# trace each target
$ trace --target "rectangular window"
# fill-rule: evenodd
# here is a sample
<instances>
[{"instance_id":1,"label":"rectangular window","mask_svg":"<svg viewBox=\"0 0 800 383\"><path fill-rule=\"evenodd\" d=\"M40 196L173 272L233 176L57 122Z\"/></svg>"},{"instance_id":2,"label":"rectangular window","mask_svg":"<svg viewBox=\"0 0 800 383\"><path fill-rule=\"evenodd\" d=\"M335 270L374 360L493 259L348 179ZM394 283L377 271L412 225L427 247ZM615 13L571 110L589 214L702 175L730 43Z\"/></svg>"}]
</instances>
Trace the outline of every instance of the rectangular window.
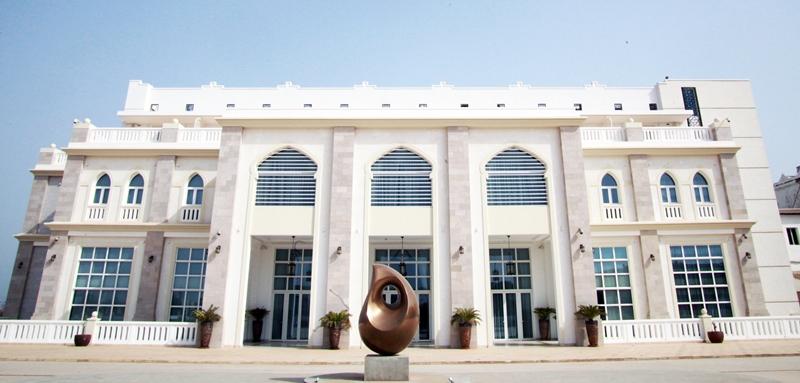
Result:
<instances>
[{"instance_id":1,"label":"rectangular window","mask_svg":"<svg viewBox=\"0 0 800 383\"><path fill-rule=\"evenodd\" d=\"M460 107L463 108L468 108L469 106L469 104L460 104Z\"/></svg>"},{"instance_id":2,"label":"rectangular window","mask_svg":"<svg viewBox=\"0 0 800 383\"><path fill-rule=\"evenodd\" d=\"M391 105L389 104L382 104L382 108L390 108Z\"/></svg>"},{"instance_id":3,"label":"rectangular window","mask_svg":"<svg viewBox=\"0 0 800 383\"><path fill-rule=\"evenodd\" d=\"M678 309L680 318L697 318L704 307L710 315L716 317L729 317L733 316L722 250L720 245L690 245L686 246L670 246L670 251Z\"/></svg>"},{"instance_id":4,"label":"rectangular window","mask_svg":"<svg viewBox=\"0 0 800 383\"><path fill-rule=\"evenodd\" d=\"M226 108L230 109L235 108L235 104L229 103L230 104L226 104Z\"/></svg>"},{"instance_id":5,"label":"rectangular window","mask_svg":"<svg viewBox=\"0 0 800 383\"><path fill-rule=\"evenodd\" d=\"M427 108L428 106L427 104L421 103L423 104L419 104L418 107L421 108Z\"/></svg>"},{"instance_id":6,"label":"rectangular window","mask_svg":"<svg viewBox=\"0 0 800 383\"><path fill-rule=\"evenodd\" d=\"M203 248L178 248L176 258L172 289L171 302L169 320L174 321L195 322L193 311L203 306L203 291L205 279L207 256L207 249Z\"/></svg>"},{"instance_id":7,"label":"rectangular window","mask_svg":"<svg viewBox=\"0 0 800 383\"><path fill-rule=\"evenodd\" d=\"M626 247L604 247L600 248L593 248L593 253L596 291L598 303L607 314L603 319L610 320L627 320L634 319L634 314L627 254Z\"/></svg>"},{"instance_id":8,"label":"rectangular window","mask_svg":"<svg viewBox=\"0 0 800 383\"><path fill-rule=\"evenodd\" d=\"M547 107L546 103L540 103L536 106L541 109L542 109Z\"/></svg>"},{"instance_id":9,"label":"rectangular window","mask_svg":"<svg viewBox=\"0 0 800 383\"><path fill-rule=\"evenodd\" d=\"M98 311L98 317L103 320L120 321L124 320L124 316L130 278L133 254L133 248L107 247L84 247L81 251L69 320L83 320L91 316L93 311Z\"/></svg>"},{"instance_id":10,"label":"rectangular window","mask_svg":"<svg viewBox=\"0 0 800 383\"><path fill-rule=\"evenodd\" d=\"M271 108L271 104L267 104L269 103L265 104L262 104L262 108Z\"/></svg>"},{"instance_id":11,"label":"rectangular window","mask_svg":"<svg viewBox=\"0 0 800 383\"><path fill-rule=\"evenodd\" d=\"M304 108L310 108L314 105L311 104L304 104Z\"/></svg>"},{"instance_id":12,"label":"rectangular window","mask_svg":"<svg viewBox=\"0 0 800 383\"><path fill-rule=\"evenodd\" d=\"M194 104L186 104L185 106L185 110L188 112L190 112L194 110Z\"/></svg>"},{"instance_id":13,"label":"rectangular window","mask_svg":"<svg viewBox=\"0 0 800 383\"><path fill-rule=\"evenodd\" d=\"M697 95L696 88L692 87L681 87L684 106L685 110L689 110L693 111L693 115L689 117L687 121L689 126L702 126L702 119L698 100Z\"/></svg>"},{"instance_id":14,"label":"rectangular window","mask_svg":"<svg viewBox=\"0 0 800 383\"><path fill-rule=\"evenodd\" d=\"M623 107L621 103L615 103L614 106L614 110L617 111L622 111L623 109Z\"/></svg>"},{"instance_id":15,"label":"rectangular window","mask_svg":"<svg viewBox=\"0 0 800 383\"><path fill-rule=\"evenodd\" d=\"M340 104L340 108L348 108L349 106L349 104Z\"/></svg>"},{"instance_id":16,"label":"rectangular window","mask_svg":"<svg viewBox=\"0 0 800 383\"><path fill-rule=\"evenodd\" d=\"M498 105L497 103L497 108L505 108L506 106L507 105L503 103L499 103Z\"/></svg>"},{"instance_id":17,"label":"rectangular window","mask_svg":"<svg viewBox=\"0 0 800 383\"><path fill-rule=\"evenodd\" d=\"M578 103L574 103L576 104L573 104L574 110L578 111L582 111L582 104Z\"/></svg>"},{"instance_id":18,"label":"rectangular window","mask_svg":"<svg viewBox=\"0 0 800 383\"><path fill-rule=\"evenodd\" d=\"M649 106L649 110L654 111L654 110L658 110L658 107L656 103L650 103Z\"/></svg>"},{"instance_id":19,"label":"rectangular window","mask_svg":"<svg viewBox=\"0 0 800 383\"><path fill-rule=\"evenodd\" d=\"M150 111L157 112L159 109L159 104L151 104L150 107Z\"/></svg>"},{"instance_id":20,"label":"rectangular window","mask_svg":"<svg viewBox=\"0 0 800 383\"><path fill-rule=\"evenodd\" d=\"M786 228L786 230L790 246L791 245L800 245L800 239L798 236L798 228L796 227L789 227L791 228Z\"/></svg>"}]
</instances>

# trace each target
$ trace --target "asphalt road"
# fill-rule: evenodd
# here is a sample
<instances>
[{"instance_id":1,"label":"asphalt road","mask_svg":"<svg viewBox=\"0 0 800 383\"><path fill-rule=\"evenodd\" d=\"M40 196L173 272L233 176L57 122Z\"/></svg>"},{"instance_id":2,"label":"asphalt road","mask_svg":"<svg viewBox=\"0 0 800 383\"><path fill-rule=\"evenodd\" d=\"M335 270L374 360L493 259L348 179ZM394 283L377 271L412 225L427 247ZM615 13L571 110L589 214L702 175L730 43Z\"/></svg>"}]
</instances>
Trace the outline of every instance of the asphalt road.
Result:
<instances>
[{"instance_id":1,"label":"asphalt road","mask_svg":"<svg viewBox=\"0 0 800 383\"><path fill-rule=\"evenodd\" d=\"M572 363L437 365L411 366L412 381L425 382L447 382L450 377L454 383L505 382L644 382L648 383L673 382L685 383L704 382L800 382L800 357L769 357L765 358L734 358L646 361ZM320 382L331 381L352 381L360 378L361 366L344 365L312 366L210 364L112 363L10 362L0 362L0 382L141 382L152 383L187 382L196 383L207 382L222 383L245 382L302 382L307 378L321 376Z\"/></svg>"}]
</instances>

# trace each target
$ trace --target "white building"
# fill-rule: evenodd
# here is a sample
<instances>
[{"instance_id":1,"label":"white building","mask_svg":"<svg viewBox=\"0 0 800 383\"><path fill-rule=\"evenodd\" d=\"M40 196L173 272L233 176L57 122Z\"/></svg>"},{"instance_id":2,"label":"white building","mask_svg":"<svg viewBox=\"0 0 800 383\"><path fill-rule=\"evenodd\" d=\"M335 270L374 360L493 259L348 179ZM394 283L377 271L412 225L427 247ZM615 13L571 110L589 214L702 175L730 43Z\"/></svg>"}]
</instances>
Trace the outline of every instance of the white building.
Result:
<instances>
[{"instance_id":1,"label":"white building","mask_svg":"<svg viewBox=\"0 0 800 383\"><path fill-rule=\"evenodd\" d=\"M448 318L455 307L476 307L485 318L472 337L477 346L538 339L532 308L550 306L559 312L551 326L561 345L582 342L582 323L572 315L578 305L601 303L611 319L696 317L704 306L714 316L787 315L800 311L749 81L734 80L668 80L646 88L615 88L597 84L573 88L544 88L520 84L494 88L459 88L445 83L421 88L381 88L365 83L348 88L302 88L289 82L274 88L226 88L215 83L195 88L161 88L131 80L119 128L97 128L89 120L74 123L72 137L67 147L42 149L38 163L9 292L7 313L24 318L80 320L96 309L105 320L183 321L199 304L220 306L223 319L215 328L214 345L235 346L250 338L246 310L262 305L271 311L264 326L265 339L322 345L324 337L317 320L327 311L347 308L357 316L366 293L371 263L384 262L404 272L420 298L422 313L417 341L447 347L457 340ZM359 346L356 326L343 339L344 345Z\"/></svg>"}]
</instances>

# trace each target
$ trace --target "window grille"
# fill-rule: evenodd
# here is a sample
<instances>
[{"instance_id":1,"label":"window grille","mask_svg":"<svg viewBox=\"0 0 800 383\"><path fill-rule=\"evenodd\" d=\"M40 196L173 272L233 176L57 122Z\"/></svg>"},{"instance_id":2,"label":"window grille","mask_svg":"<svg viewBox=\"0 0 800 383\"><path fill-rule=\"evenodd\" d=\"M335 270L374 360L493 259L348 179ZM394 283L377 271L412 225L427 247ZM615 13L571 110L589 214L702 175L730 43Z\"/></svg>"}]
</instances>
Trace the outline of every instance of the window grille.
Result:
<instances>
[{"instance_id":1,"label":"window grille","mask_svg":"<svg viewBox=\"0 0 800 383\"><path fill-rule=\"evenodd\" d=\"M430 174L433 168L427 161L412 151L402 148L397 148L377 160L372 166L371 206L431 206L431 183Z\"/></svg>"},{"instance_id":2,"label":"window grille","mask_svg":"<svg viewBox=\"0 0 800 383\"><path fill-rule=\"evenodd\" d=\"M144 189L144 181L141 175L137 174L136 176L132 178L129 184L127 199L127 204L132 205L141 205L142 201Z\"/></svg>"},{"instance_id":3,"label":"window grille","mask_svg":"<svg viewBox=\"0 0 800 383\"><path fill-rule=\"evenodd\" d=\"M703 126L702 121L700 110L699 103L697 95L696 88L692 87L683 87L681 88L684 105L684 110L693 110L693 115L688 118L687 121L689 126Z\"/></svg>"},{"instance_id":4,"label":"window grille","mask_svg":"<svg viewBox=\"0 0 800 383\"><path fill-rule=\"evenodd\" d=\"M603 319L612 320L629 320L634 319L634 312L632 298L632 292L629 273L627 251L625 247L604 247L600 248L593 248L593 254L596 290L598 303L605 311Z\"/></svg>"},{"instance_id":5,"label":"window grille","mask_svg":"<svg viewBox=\"0 0 800 383\"><path fill-rule=\"evenodd\" d=\"M186 205L202 205L204 190L204 182L201 176L196 174L190 180L187 186L186 201Z\"/></svg>"},{"instance_id":6,"label":"window grille","mask_svg":"<svg viewBox=\"0 0 800 383\"><path fill-rule=\"evenodd\" d=\"M95 204L107 204L110 192L110 183L111 185L110 177L106 174L105 174L99 178L96 184L95 192L93 202Z\"/></svg>"},{"instance_id":7,"label":"window grille","mask_svg":"<svg viewBox=\"0 0 800 383\"><path fill-rule=\"evenodd\" d=\"M105 321L120 321L124 319L133 255L133 248L107 247L83 247L81 251L69 320L83 320L89 317L93 311L97 311L100 318Z\"/></svg>"},{"instance_id":8,"label":"window grille","mask_svg":"<svg viewBox=\"0 0 800 383\"><path fill-rule=\"evenodd\" d=\"M698 172L693 178L693 185L695 197L695 201L701 203L711 203L710 190L708 183L706 179L702 174Z\"/></svg>"},{"instance_id":9,"label":"window grille","mask_svg":"<svg viewBox=\"0 0 800 383\"><path fill-rule=\"evenodd\" d=\"M196 309L202 308L203 302L203 295L207 258L207 249L203 248L178 248L176 257L171 299L170 304L170 313L169 320L174 321L195 322L193 314Z\"/></svg>"},{"instance_id":10,"label":"window grille","mask_svg":"<svg viewBox=\"0 0 800 383\"><path fill-rule=\"evenodd\" d=\"M488 205L547 205L547 194L545 178L545 166L537 159L531 155L519 149L507 149L488 162L485 169L488 173L487 186L487 193Z\"/></svg>"},{"instance_id":11,"label":"window grille","mask_svg":"<svg viewBox=\"0 0 800 383\"><path fill-rule=\"evenodd\" d=\"M256 188L256 206L314 206L316 185L315 174L318 166L309 158L295 149L287 148L274 154L260 163L258 167L258 176Z\"/></svg>"},{"instance_id":12,"label":"window grille","mask_svg":"<svg viewBox=\"0 0 800 383\"><path fill-rule=\"evenodd\" d=\"M707 309L709 315L716 317L729 317L733 315L722 249L720 245L691 245L687 246L670 246L671 260L679 314L680 318L697 318L703 308Z\"/></svg>"},{"instance_id":13,"label":"window grille","mask_svg":"<svg viewBox=\"0 0 800 383\"><path fill-rule=\"evenodd\" d=\"M610 174L606 174L602 179L601 185L601 189L602 199L603 204L619 204L619 196L618 185L614 177Z\"/></svg>"},{"instance_id":14,"label":"window grille","mask_svg":"<svg viewBox=\"0 0 800 383\"><path fill-rule=\"evenodd\" d=\"M662 203L679 203L676 183L672 177L666 173L661 176L660 183L660 187Z\"/></svg>"}]
</instances>

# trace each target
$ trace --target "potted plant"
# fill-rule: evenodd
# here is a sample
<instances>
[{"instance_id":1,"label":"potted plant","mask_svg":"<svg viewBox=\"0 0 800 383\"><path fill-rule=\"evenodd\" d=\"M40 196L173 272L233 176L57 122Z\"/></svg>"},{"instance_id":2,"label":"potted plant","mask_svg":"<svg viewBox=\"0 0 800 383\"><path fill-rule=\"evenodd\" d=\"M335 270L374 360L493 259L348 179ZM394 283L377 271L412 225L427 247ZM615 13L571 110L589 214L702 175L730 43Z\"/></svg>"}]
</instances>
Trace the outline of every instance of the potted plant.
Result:
<instances>
[{"instance_id":1,"label":"potted plant","mask_svg":"<svg viewBox=\"0 0 800 383\"><path fill-rule=\"evenodd\" d=\"M540 338L542 340L549 340L550 326L550 316L556 313L555 309L550 307L539 307L534 309L534 313L538 319L538 323Z\"/></svg>"},{"instance_id":2,"label":"potted plant","mask_svg":"<svg viewBox=\"0 0 800 383\"><path fill-rule=\"evenodd\" d=\"M713 325L713 331L708 331L707 334L710 343L722 343L724 340L724 334L723 332L718 330L715 322Z\"/></svg>"},{"instance_id":3,"label":"potted plant","mask_svg":"<svg viewBox=\"0 0 800 383\"><path fill-rule=\"evenodd\" d=\"M598 347L598 324L595 318L605 314L603 309L596 305L579 305L578 310L575 314L579 318L584 319L586 328L586 331L589 343L589 347Z\"/></svg>"},{"instance_id":4,"label":"potted plant","mask_svg":"<svg viewBox=\"0 0 800 383\"><path fill-rule=\"evenodd\" d=\"M471 326L479 324L480 320L481 320L479 311L471 307L467 308L456 308L451 318L451 325L458 324L459 330L460 345L462 349L467 349L470 347L471 339Z\"/></svg>"},{"instance_id":5,"label":"potted plant","mask_svg":"<svg viewBox=\"0 0 800 383\"><path fill-rule=\"evenodd\" d=\"M204 310L202 308L194 311L194 315L198 323L199 327L200 348L208 348L209 346L213 329L213 324L221 319L221 315L217 314L218 307L211 305L208 309Z\"/></svg>"},{"instance_id":6,"label":"potted plant","mask_svg":"<svg viewBox=\"0 0 800 383\"><path fill-rule=\"evenodd\" d=\"M263 325L263 320L265 316L269 314L270 311L262 307L258 307L249 310L248 313L253 318L252 325L252 341L257 343L261 342Z\"/></svg>"},{"instance_id":7,"label":"potted plant","mask_svg":"<svg viewBox=\"0 0 800 383\"><path fill-rule=\"evenodd\" d=\"M91 340L91 334L76 334L74 337L74 345L77 347L84 347L89 345Z\"/></svg>"},{"instance_id":8,"label":"potted plant","mask_svg":"<svg viewBox=\"0 0 800 383\"><path fill-rule=\"evenodd\" d=\"M346 309L339 312L330 311L320 319L320 326L328 329L329 343L329 348L333 350L339 349L339 343L341 331L349 329L351 325L349 319L351 315Z\"/></svg>"}]
</instances>

